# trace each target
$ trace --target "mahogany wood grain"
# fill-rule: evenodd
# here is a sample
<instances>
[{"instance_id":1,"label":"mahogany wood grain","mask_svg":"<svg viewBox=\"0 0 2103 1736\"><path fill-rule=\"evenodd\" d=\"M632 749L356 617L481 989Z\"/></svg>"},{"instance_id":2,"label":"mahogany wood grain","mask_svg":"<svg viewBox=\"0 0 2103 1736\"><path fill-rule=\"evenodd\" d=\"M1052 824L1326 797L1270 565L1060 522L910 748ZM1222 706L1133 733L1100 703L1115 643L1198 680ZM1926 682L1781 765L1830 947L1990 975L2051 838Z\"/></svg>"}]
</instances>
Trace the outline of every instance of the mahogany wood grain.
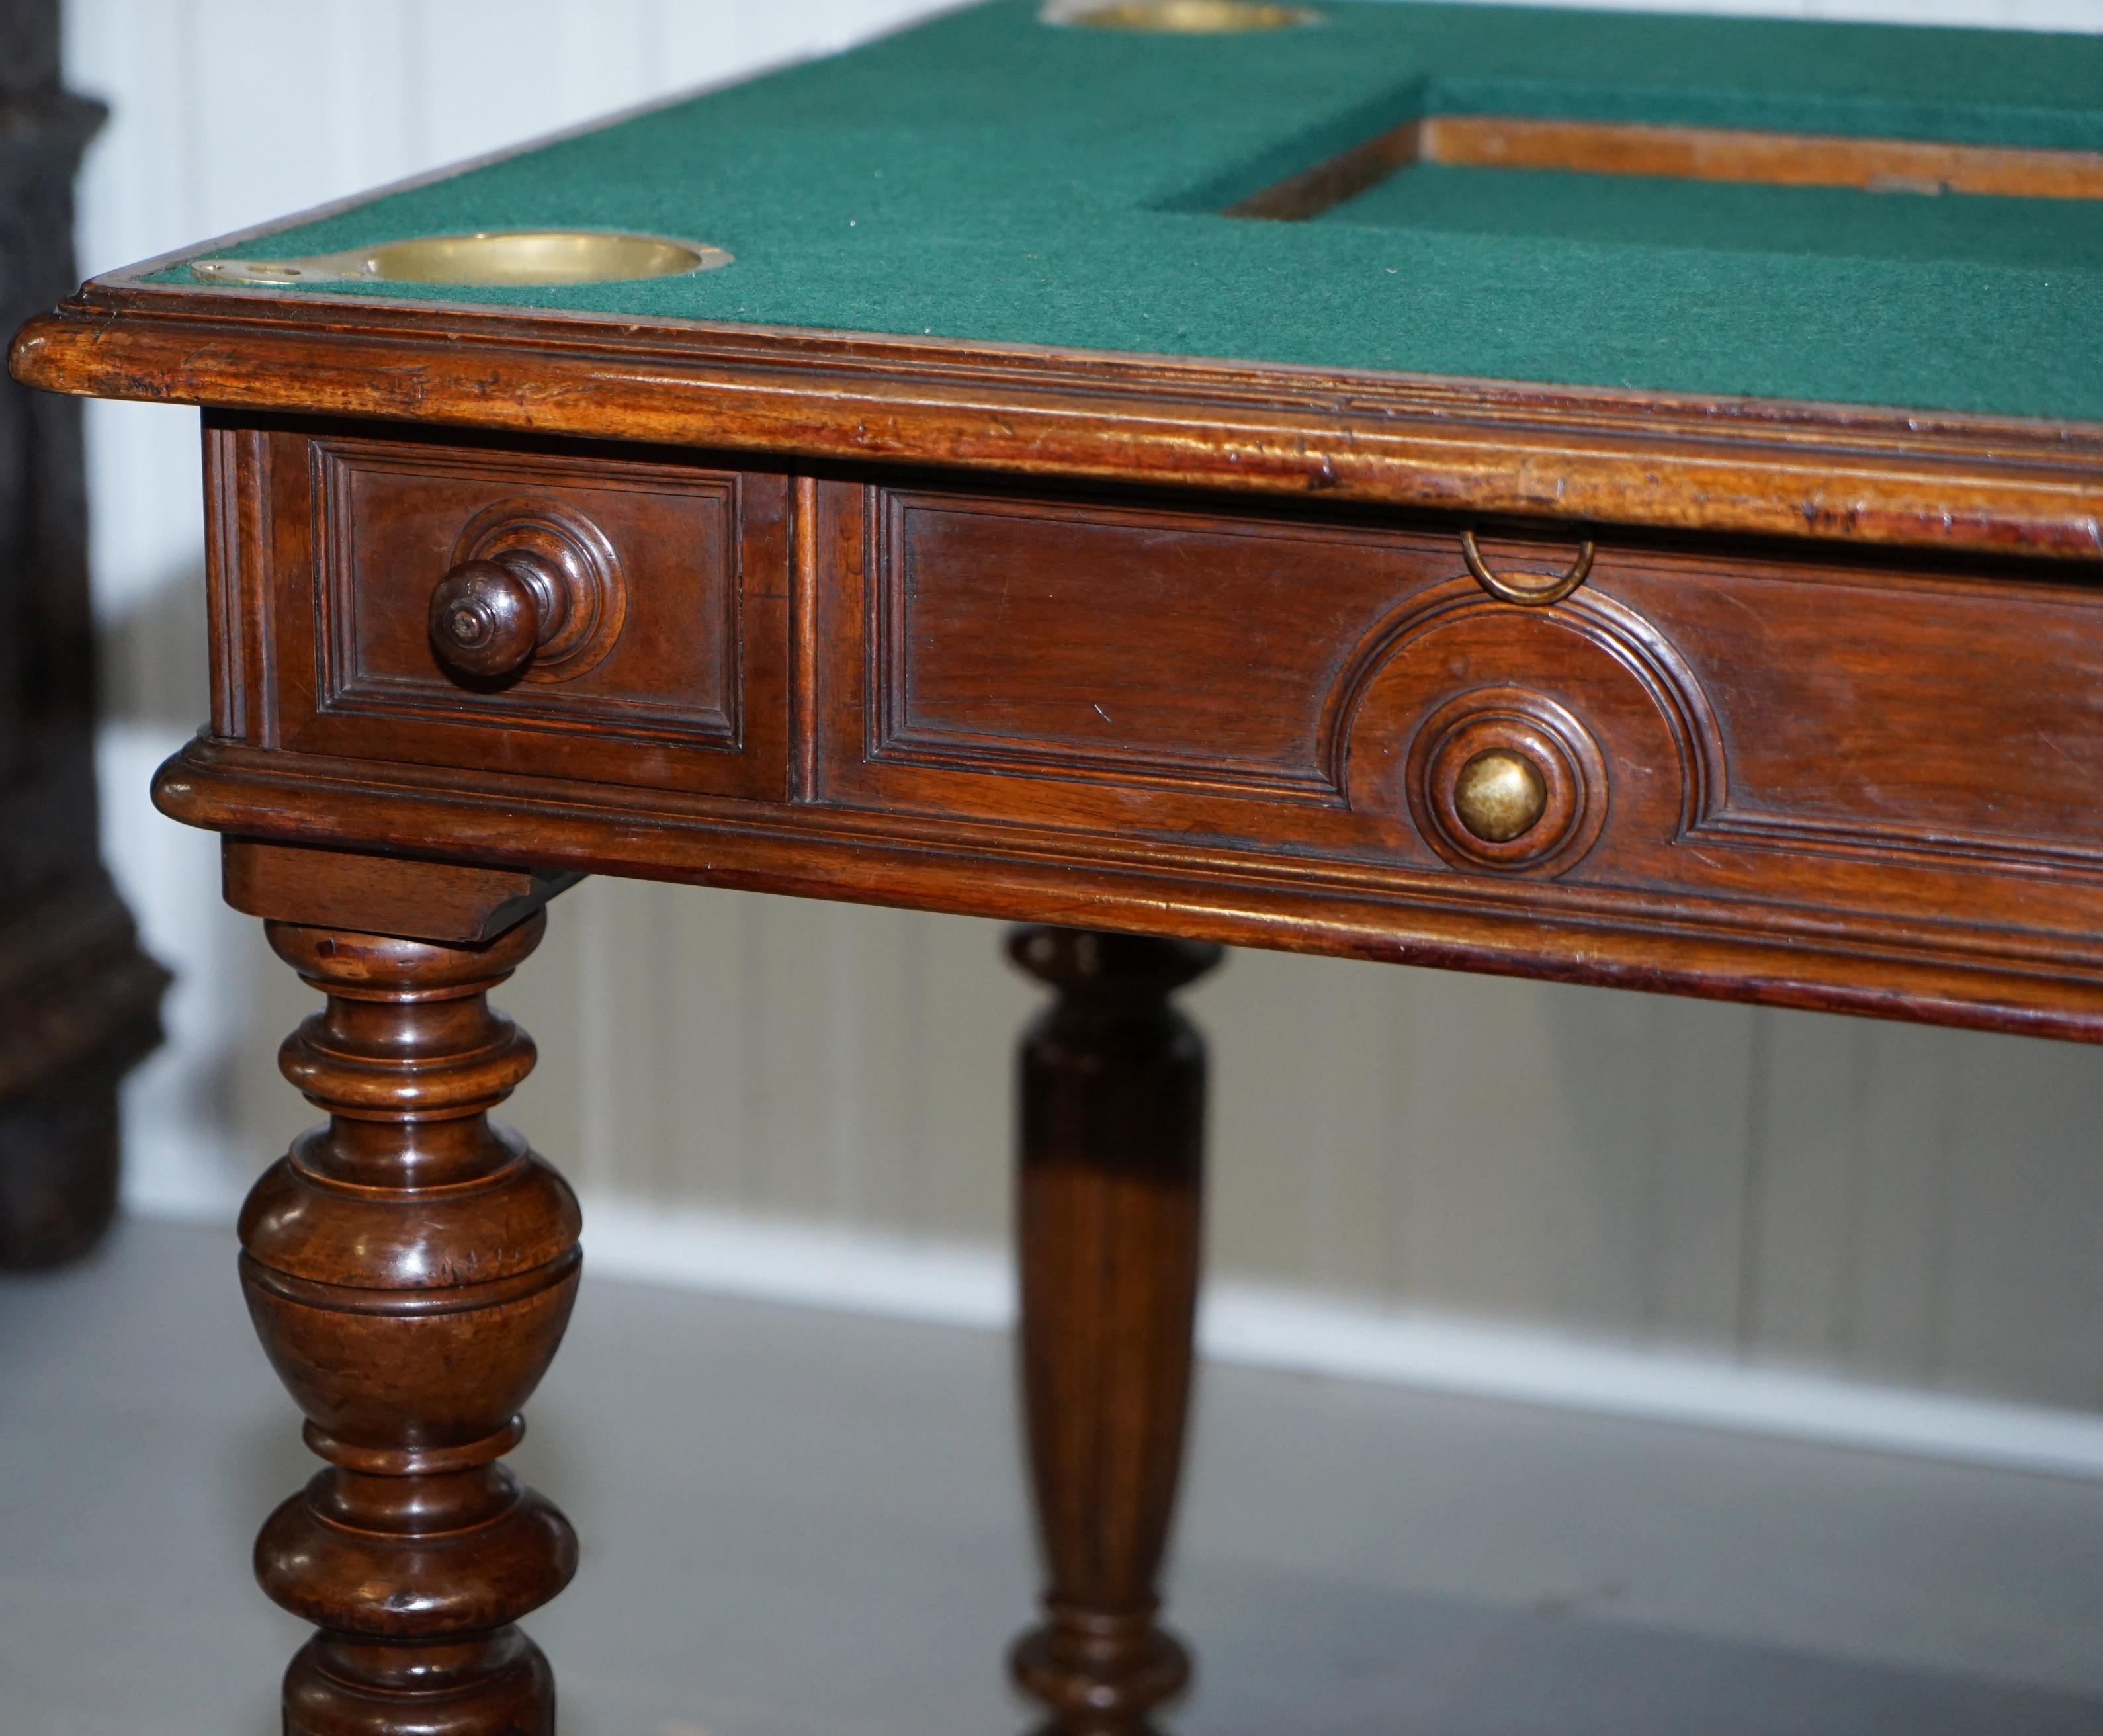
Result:
<instances>
[{"instance_id":1,"label":"mahogany wood grain","mask_svg":"<svg viewBox=\"0 0 2103 1736\"><path fill-rule=\"evenodd\" d=\"M2103 199L2103 153L1738 129L1605 122L1492 115L1434 114L1403 122L1234 203L1225 216L1294 222L1317 217L1415 162L1781 185L1837 187L1901 194L1953 194L2063 199Z\"/></svg>"},{"instance_id":2,"label":"mahogany wood grain","mask_svg":"<svg viewBox=\"0 0 2103 1736\"><path fill-rule=\"evenodd\" d=\"M275 844L230 836L222 844L222 888L226 903L247 915L321 927L364 926L401 937L471 946L492 941L531 915L580 876L438 861L376 862L368 857L308 846Z\"/></svg>"},{"instance_id":3,"label":"mahogany wood grain","mask_svg":"<svg viewBox=\"0 0 2103 1736\"><path fill-rule=\"evenodd\" d=\"M1775 542L1603 536L1584 585L1549 608L1501 601L1474 583L1450 519L1160 496L822 478L736 491L776 549L794 541L793 595L771 599L798 649L768 710L797 777L791 800L715 799L720 751L704 742L659 768L598 733L594 697L558 683L536 704L579 710L559 757L512 725L505 695L451 692L459 735L405 741L390 717L331 714L328 754L289 750L310 725L312 540L296 499L264 530L261 479L307 471L293 428L217 426L208 437L219 523L213 588L220 740L191 748L162 780L170 811L247 837L786 890L2093 1037L2103 1031L2103 839L2082 794L2097 772L2093 694L2103 689L2103 597L2081 570L2050 563L1926 562ZM1589 781L1571 794L1589 843L1505 861L1432 824L1411 744L1471 693L1551 723ZM1490 536L1486 556L1505 572L1564 570L1578 527ZM547 492L567 448L531 443L520 472ZM331 450L361 450L363 437L331 425ZM791 493L799 515L792 536L771 516ZM476 462L500 466L502 445L479 442ZM585 447L585 475L617 461Z\"/></svg>"},{"instance_id":4,"label":"mahogany wood grain","mask_svg":"<svg viewBox=\"0 0 2103 1736\"><path fill-rule=\"evenodd\" d=\"M449 569L432 592L427 610L428 636L442 664L463 679L493 682L521 674L528 668L546 634L570 610L553 570L523 550L487 559L470 557Z\"/></svg>"},{"instance_id":5,"label":"mahogany wood grain","mask_svg":"<svg viewBox=\"0 0 2103 1736\"><path fill-rule=\"evenodd\" d=\"M307 1418L305 1440L328 1467L270 1516L256 1545L258 1578L273 1599L320 1629L287 1673L284 1719L290 1736L554 1736L554 1685L545 1658L513 1624L561 1590L575 1571L577 1543L566 1520L498 1462L522 1434L518 1413L550 1362L571 1311L580 1261L576 1203L560 1177L487 1115L531 1069L533 1044L486 1002L541 938L546 918L537 910L492 941L462 946L276 920L268 925L274 950L329 999L283 1047L285 1075L330 1116L257 1182L241 1216L242 1285L264 1348ZM415 864L363 863L379 910L412 901L426 871ZM457 903L456 884L433 896Z\"/></svg>"},{"instance_id":6,"label":"mahogany wood grain","mask_svg":"<svg viewBox=\"0 0 2103 1736\"><path fill-rule=\"evenodd\" d=\"M236 730L305 752L368 751L384 741L388 758L597 777L738 795L779 797L785 790L788 524L783 479L697 464L690 454L487 446L368 428L315 437L273 427L212 437L211 533L232 565L215 598L229 626L216 687L215 713ZM580 601L558 634L513 678L480 680L449 664L430 638L432 594L465 562L531 551L570 570ZM235 619L261 624L260 661L229 670Z\"/></svg>"},{"instance_id":7,"label":"mahogany wood grain","mask_svg":"<svg viewBox=\"0 0 2103 1736\"><path fill-rule=\"evenodd\" d=\"M1702 180L2059 199L2103 199L2103 153L1740 129L1571 122L1513 117L1447 115L1429 117L1421 125L1419 151L1422 160L1446 164L1546 169L1581 173L1649 176Z\"/></svg>"},{"instance_id":8,"label":"mahogany wood grain","mask_svg":"<svg viewBox=\"0 0 2103 1736\"><path fill-rule=\"evenodd\" d=\"M1010 819L1025 803L1041 825L1213 837L1429 868L1438 843L1413 810L1406 751L1434 714L1466 695L1531 691L1568 710L1605 751L1595 790L1607 826L1596 854L1556 866L1565 884L1734 892L1946 913L1954 900L1936 870L1973 876L1989 861L2011 894L2030 859L2069 870L2052 895L2061 919L2086 936L2103 933L2103 820L2087 794L2103 777L2103 591L2056 569L1846 562L1794 549L1601 540L1585 584L1552 608L1513 604L1478 584L1449 526L1390 518L1373 523L1225 514L1216 507L885 489L865 518L875 540L862 550L866 735L829 744L830 793L855 803ZM1489 543L1505 568L1552 573L1571 564L1575 538ZM828 635L843 688L856 682L851 620ZM1876 884L1852 884L1841 860L1851 850L1880 859ZM1901 857L1922 872L1909 890L1890 871Z\"/></svg>"},{"instance_id":9,"label":"mahogany wood grain","mask_svg":"<svg viewBox=\"0 0 2103 1736\"><path fill-rule=\"evenodd\" d=\"M1182 1453L1198 1273L1206 1057L1201 1035L1167 998L1219 962L1220 949L1202 943L1039 927L1016 930L1008 949L1022 968L1056 990L1055 1001L1027 1031L1020 1054L1020 1188L1017 1222L1021 1286L1020 1355L1029 1462L1048 1574L1043 1624L1018 1641L1011 1660L1016 1680L1053 1711L1047 1730L1060 1736L1145 1736L1154 1709L1183 1688L1191 1668L1185 1647L1157 1625L1158 1577L1168 1535Z\"/></svg>"},{"instance_id":10,"label":"mahogany wood grain","mask_svg":"<svg viewBox=\"0 0 2103 1736\"><path fill-rule=\"evenodd\" d=\"M194 291L135 281L144 268L99 280L14 337L9 368L27 384L91 395L687 447L792 459L901 464L1354 502L2089 560L2103 558L2103 426L1939 412L1576 388L783 329L624 322L370 301L353 305L265 291Z\"/></svg>"}]
</instances>

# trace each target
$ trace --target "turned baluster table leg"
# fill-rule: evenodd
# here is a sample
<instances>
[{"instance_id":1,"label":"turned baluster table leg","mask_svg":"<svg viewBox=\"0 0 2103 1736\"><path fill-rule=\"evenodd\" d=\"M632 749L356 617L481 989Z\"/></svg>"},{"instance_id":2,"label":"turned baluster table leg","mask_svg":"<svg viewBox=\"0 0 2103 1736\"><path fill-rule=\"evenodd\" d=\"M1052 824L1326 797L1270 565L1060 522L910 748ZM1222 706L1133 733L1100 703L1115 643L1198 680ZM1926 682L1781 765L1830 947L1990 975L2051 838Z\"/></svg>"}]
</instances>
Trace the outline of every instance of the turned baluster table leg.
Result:
<instances>
[{"instance_id":1,"label":"turned baluster table leg","mask_svg":"<svg viewBox=\"0 0 2103 1736\"><path fill-rule=\"evenodd\" d=\"M1221 950L1209 944L1029 927L1011 936L1013 957L1058 995L1025 1035L1020 1053L1020 1240L1022 1387L1034 1489L1048 1573L1043 1623L1017 1642L1010 1661L1017 1681L1052 1710L1047 1731L1061 1736L1143 1736L1152 1710L1186 1685L1191 1665L1182 1644L1157 1626L1157 1579L1172 1514L1185 1424L1199 1261L1199 1212L1206 1061L1202 1036L1167 998L1217 963Z\"/></svg>"},{"instance_id":2,"label":"turned baluster table leg","mask_svg":"<svg viewBox=\"0 0 2103 1736\"><path fill-rule=\"evenodd\" d=\"M579 1277L579 1211L567 1184L518 1137L487 1119L533 1066L531 1041L486 1002L540 940L546 917L536 909L491 941L458 945L273 920L268 927L273 948L328 1000L283 1046L282 1071L329 1118L260 1179L242 1215L242 1277L252 1318L270 1359L307 1418L305 1440L327 1465L269 1517L256 1546L256 1570L269 1596L320 1629L287 1673L284 1720L287 1736L551 1736L554 1685L545 1659L513 1623L559 1591L575 1570L576 1541L566 1520L498 1462L522 1432L518 1413L549 1365L564 1329Z\"/></svg>"}]
</instances>

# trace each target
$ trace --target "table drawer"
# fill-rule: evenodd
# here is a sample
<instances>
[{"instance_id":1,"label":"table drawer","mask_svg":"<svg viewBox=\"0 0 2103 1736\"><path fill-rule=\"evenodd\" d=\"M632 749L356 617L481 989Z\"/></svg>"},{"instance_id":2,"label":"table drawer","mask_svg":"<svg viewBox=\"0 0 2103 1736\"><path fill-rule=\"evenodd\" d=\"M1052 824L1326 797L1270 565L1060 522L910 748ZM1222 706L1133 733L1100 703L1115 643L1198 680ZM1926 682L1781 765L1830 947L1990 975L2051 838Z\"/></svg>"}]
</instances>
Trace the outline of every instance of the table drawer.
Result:
<instances>
[{"instance_id":1,"label":"table drawer","mask_svg":"<svg viewBox=\"0 0 2103 1736\"><path fill-rule=\"evenodd\" d=\"M268 623L257 651L264 682L228 681L221 706L246 701L253 728L273 744L305 751L754 796L781 796L785 780L786 482L779 475L725 470L678 456L398 437L245 430L215 434L237 448L226 473L238 497L222 515L239 532L230 566ZM435 644L433 593L451 573L505 585L523 575L531 617L507 667L478 674Z\"/></svg>"},{"instance_id":2,"label":"table drawer","mask_svg":"<svg viewBox=\"0 0 2103 1736\"><path fill-rule=\"evenodd\" d=\"M1602 543L1567 597L1541 594L1580 563L1582 533L1481 543L1477 574L1456 528L1318 521L1216 510L894 489L872 491L857 526L859 668L834 666L859 700L835 707L824 788L832 800L1336 858L1489 889L1501 882L1720 893L1981 919L1993 901L1950 877L1998 876L2027 922L2058 910L2079 926L2103 921L2103 572L2093 568L1907 568L1768 545Z\"/></svg>"}]
</instances>

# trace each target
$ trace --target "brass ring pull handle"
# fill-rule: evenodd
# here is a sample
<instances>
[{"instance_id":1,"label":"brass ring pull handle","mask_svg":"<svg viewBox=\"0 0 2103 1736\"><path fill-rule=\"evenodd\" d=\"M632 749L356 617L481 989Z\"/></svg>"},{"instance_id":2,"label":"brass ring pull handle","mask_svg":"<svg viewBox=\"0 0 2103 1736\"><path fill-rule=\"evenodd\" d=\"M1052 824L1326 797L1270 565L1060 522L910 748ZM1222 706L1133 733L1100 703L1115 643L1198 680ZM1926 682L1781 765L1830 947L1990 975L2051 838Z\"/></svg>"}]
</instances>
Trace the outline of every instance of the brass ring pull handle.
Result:
<instances>
[{"instance_id":1,"label":"brass ring pull handle","mask_svg":"<svg viewBox=\"0 0 2103 1736\"><path fill-rule=\"evenodd\" d=\"M1592 541L1583 541L1576 561L1568 571L1555 579L1530 578L1524 580L1501 576L1491 571L1482 557L1472 530L1463 530L1461 538L1462 550L1469 570L1485 591L1501 600L1523 606L1541 607L1554 603L1570 595L1584 583L1592 568L1595 550Z\"/></svg>"},{"instance_id":2,"label":"brass ring pull handle","mask_svg":"<svg viewBox=\"0 0 2103 1736\"><path fill-rule=\"evenodd\" d=\"M494 680L523 673L538 649L559 633L571 612L567 576L552 562L529 550L512 550L488 559L464 560L447 572L432 593L429 614L430 642L442 662L454 674L475 679Z\"/></svg>"}]
</instances>

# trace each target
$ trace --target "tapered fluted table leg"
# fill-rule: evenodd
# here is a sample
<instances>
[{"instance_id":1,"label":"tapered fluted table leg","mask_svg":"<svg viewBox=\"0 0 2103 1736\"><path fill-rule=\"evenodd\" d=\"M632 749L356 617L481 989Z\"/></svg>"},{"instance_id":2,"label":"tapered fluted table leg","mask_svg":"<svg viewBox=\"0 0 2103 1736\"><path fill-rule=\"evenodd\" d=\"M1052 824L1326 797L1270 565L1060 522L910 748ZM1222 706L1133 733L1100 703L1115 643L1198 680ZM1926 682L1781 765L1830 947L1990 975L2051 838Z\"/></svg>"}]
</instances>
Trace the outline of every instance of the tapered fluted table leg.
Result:
<instances>
[{"instance_id":1,"label":"tapered fluted table leg","mask_svg":"<svg viewBox=\"0 0 2103 1736\"><path fill-rule=\"evenodd\" d=\"M566 1520L498 1462L522 1432L518 1413L554 1355L573 1301L580 1265L578 1209L568 1187L550 1168L486 1115L531 1069L533 1044L484 999L535 948L546 923L538 910L487 944L444 944L273 921L272 946L328 1000L283 1047L282 1071L329 1117L259 1181L242 1216L242 1280L252 1319L273 1363L307 1417L305 1440L327 1466L269 1519L256 1546L256 1570L269 1596L319 1628L285 1679L287 1736L552 1736L554 1690L545 1659L513 1623L560 1591L575 1570L576 1542Z\"/></svg>"},{"instance_id":2,"label":"tapered fluted table leg","mask_svg":"<svg viewBox=\"0 0 2103 1736\"><path fill-rule=\"evenodd\" d=\"M1033 927L1014 933L1010 950L1026 970L1056 989L1056 999L1026 1034L1020 1053L1020 1240L1022 1387L1034 1494L1048 1574L1043 1623L1017 1642L1011 1662L1016 1680L1052 1711L1047 1729L1060 1736L1142 1736L1153 1710L1185 1686L1191 1666L1183 1645L1157 1625L1157 1581L1172 1513L1185 1433L1198 1270L1205 1056L1202 1037L1168 997L1218 962L1216 946Z\"/></svg>"}]
</instances>

